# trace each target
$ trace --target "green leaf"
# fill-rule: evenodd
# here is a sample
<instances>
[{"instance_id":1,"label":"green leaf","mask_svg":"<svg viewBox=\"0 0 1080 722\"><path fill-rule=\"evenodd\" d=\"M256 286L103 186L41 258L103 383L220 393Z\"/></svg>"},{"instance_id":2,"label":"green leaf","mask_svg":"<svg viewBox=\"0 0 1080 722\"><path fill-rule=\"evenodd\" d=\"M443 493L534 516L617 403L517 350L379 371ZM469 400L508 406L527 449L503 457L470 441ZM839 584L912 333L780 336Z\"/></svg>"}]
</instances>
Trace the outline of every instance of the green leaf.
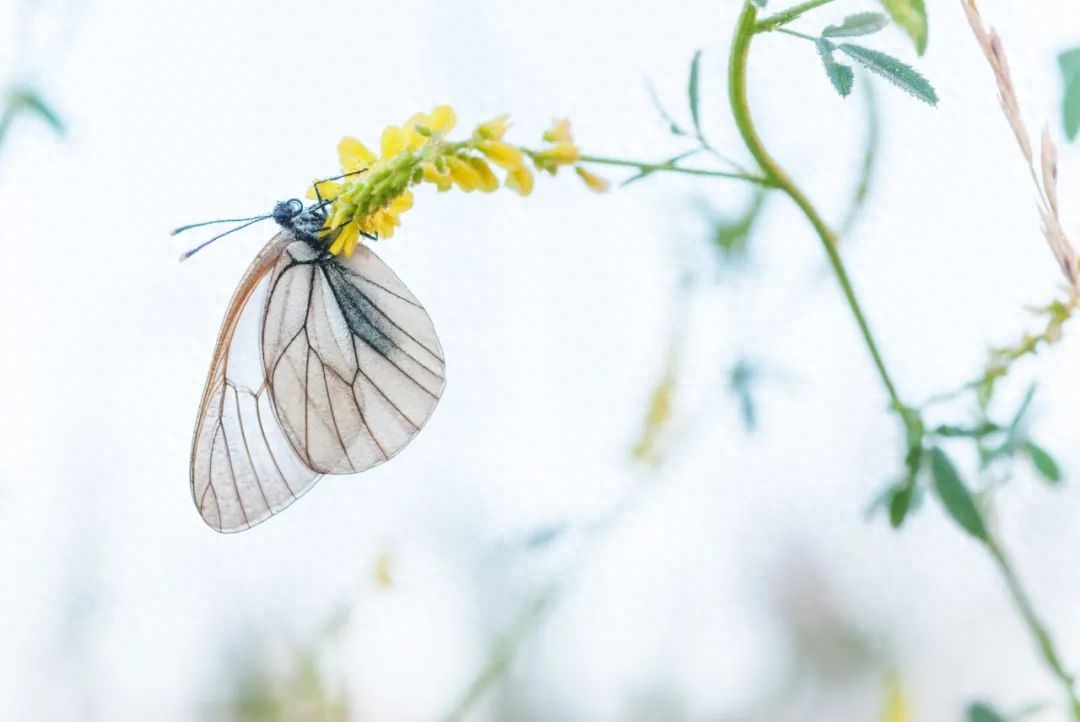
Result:
<instances>
[{"instance_id":1,"label":"green leaf","mask_svg":"<svg viewBox=\"0 0 1080 722\"><path fill-rule=\"evenodd\" d=\"M57 135L63 136L66 132L66 128L63 122L53 108L32 88L23 87L14 89L10 92L9 102L13 106L22 110L28 111L36 115L47 123Z\"/></svg>"},{"instance_id":2,"label":"green leaf","mask_svg":"<svg viewBox=\"0 0 1080 722\"><path fill-rule=\"evenodd\" d=\"M968 722L1008 722L1008 720L987 703L979 701L968 705L966 718Z\"/></svg>"},{"instance_id":3,"label":"green leaf","mask_svg":"<svg viewBox=\"0 0 1080 722\"><path fill-rule=\"evenodd\" d=\"M880 4L888 13L896 24L902 28L914 42L917 52L920 56L925 53L928 37L928 25L924 0L879 0Z\"/></svg>"},{"instance_id":4,"label":"green leaf","mask_svg":"<svg viewBox=\"0 0 1080 722\"><path fill-rule=\"evenodd\" d=\"M652 84L646 80L645 83L647 91L662 120L667 124L671 133L678 136L687 136L690 134L682 128L671 116L666 110L662 104Z\"/></svg>"},{"instance_id":5,"label":"green leaf","mask_svg":"<svg viewBox=\"0 0 1080 722\"><path fill-rule=\"evenodd\" d=\"M1020 404L1011 421L1007 430L1010 437L1015 437L1024 418L1026 413L1029 409L1036 391L1036 384L1032 383L1028 388Z\"/></svg>"},{"instance_id":6,"label":"green leaf","mask_svg":"<svg viewBox=\"0 0 1080 722\"><path fill-rule=\"evenodd\" d=\"M766 194L763 189L757 188L744 210L733 216L727 215L714 215L711 220L710 242L719 255L719 260L727 266L732 266L746 261L750 239L763 210Z\"/></svg>"},{"instance_id":7,"label":"green leaf","mask_svg":"<svg viewBox=\"0 0 1080 722\"><path fill-rule=\"evenodd\" d=\"M1051 483L1056 484L1060 482L1062 478L1061 470L1055 459L1044 449L1033 442L1027 440L1022 446L1023 450L1026 452L1037 472L1046 480Z\"/></svg>"},{"instance_id":8,"label":"green leaf","mask_svg":"<svg viewBox=\"0 0 1080 722\"><path fill-rule=\"evenodd\" d=\"M888 18L884 14L875 12L861 12L846 17L840 25L828 25L822 33L822 37L849 37L867 35L880 31L888 25Z\"/></svg>"},{"instance_id":9,"label":"green leaf","mask_svg":"<svg viewBox=\"0 0 1080 722\"><path fill-rule=\"evenodd\" d=\"M700 124L699 107L699 70L700 66L701 50L697 50L694 54L690 69L688 88L688 96L691 115L694 128L699 139L702 135Z\"/></svg>"},{"instance_id":10,"label":"green leaf","mask_svg":"<svg viewBox=\"0 0 1080 722\"><path fill-rule=\"evenodd\" d=\"M910 510L915 491L914 479L909 478L892 489L890 493L888 507L890 524L895 529L900 528Z\"/></svg>"},{"instance_id":11,"label":"green leaf","mask_svg":"<svg viewBox=\"0 0 1080 722\"><path fill-rule=\"evenodd\" d=\"M912 67L885 53L849 43L839 45L840 50L872 72L882 77L917 98L933 106L937 104L939 99L931 84Z\"/></svg>"},{"instance_id":12,"label":"green leaf","mask_svg":"<svg viewBox=\"0 0 1080 722\"><path fill-rule=\"evenodd\" d=\"M826 72L833 86L841 96L846 98L852 91L854 79L854 73L851 67L837 62L833 55L834 45L825 39L818 39L816 46Z\"/></svg>"},{"instance_id":13,"label":"green leaf","mask_svg":"<svg viewBox=\"0 0 1080 722\"><path fill-rule=\"evenodd\" d=\"M957 471L951 461L940 448L934 447L930 452L930 467L934 489L946 510L956 523L977 539L987 541L988 535L980 512L968 490L961 480Z\"/></svg>"},{"instance_id":14,"label":"green leaf","mask_svg":"<svg viewBox=\"0 0 1080 722\"><path fill-rule=\"evenodd\" d=\"M1080 130L1080 47L1062 52L1058 57L1058 62L1064 81L1064 88L1062 108L1062 118L1065 132L1068 140L1073 141Z\"/></svg>"},{"instance_id":15,"label":"green leaf","mask_svg":"<svg viewBox=\"0 0 1080 722\"><path fill-rule=\"evenodd\" d=\"M1002 427L990 421L984 421L973 427L964 427L952 425L941 425L932 429L932 433L937 436L951 438L982 438L1002 431Z\"/></svg>"}]
</instances>

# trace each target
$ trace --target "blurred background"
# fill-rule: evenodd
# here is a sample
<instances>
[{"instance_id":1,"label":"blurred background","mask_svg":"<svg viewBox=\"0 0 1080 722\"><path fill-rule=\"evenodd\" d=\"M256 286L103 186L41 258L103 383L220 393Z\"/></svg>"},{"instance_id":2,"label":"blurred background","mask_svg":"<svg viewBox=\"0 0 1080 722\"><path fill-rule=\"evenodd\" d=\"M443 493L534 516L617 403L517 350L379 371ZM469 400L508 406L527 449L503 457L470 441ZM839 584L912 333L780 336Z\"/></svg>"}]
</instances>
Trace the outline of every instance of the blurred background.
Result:
<instances>
[{"instance_id":1,"label":"blurred background","mask_svg":"<svg viewBox=\"0 0 1080 722\"><path fill-rule=\"evenodd\" d=\"M970 699L990 696L1006 711L1059 700L988 559L930 503L899 534L866 509L901 468L899 435L886 398L809 227L784 198L768 197L748 236L738 229L756 196L736 182L656 176L598 197L567 175L539 181L532 197L420 193L397 234L377 249L429 309L448 357L448 390L426 429L397 460L359 476L328 479L287 513L243 534L222 537L204 526L190 499L187 456L198 402L224 306L243 270L274 229L266 223L235 235L180 265L175 258L199 239L168 236L181 223L259 213L336 170L335 143L347 133L374 144L383 127L449 102L465 128L510 111L515 141L529 143L556 117L568 116L585 152L655 161L679 152L645 87L684 121L687 64L702 47L702 121L715 147L743 159L727 110L724 67L739 2L540 2L177 2L6 0L0 3L0 79L23 108L5 121L0 156L4 252L0 267L0 616L0 718L47 720L629 720L959 720ZM992 78L955 2L930 0L930 51L920 60L895 29L874 43L921 68L943 100L934 110L877 83L878 143L870 197L844 241L844 253L903 393L917 400L961 383L980 369L989 345L1011 342L1033 323L1023 308L1055 297L1059 274L1041 236L1030 181L996 104ZM865 77L847 101L836 96L806 44L780 36L757 40L751 66L752 103L765 140L836 224L849 208L869 131ZM1001 495L996 524L1070 663L1080 669L1079 495L1072 484L1049 490L1024 471ZM985 0L982 11L1003 32L1029 125L1057 128L1061 90L1055 55L1080 40L1068 0L1022 4ZM1000 392L1013 405L1037 373L1033 425L1067 471L1080 468L1076 434L1079 344L1067 337ZM1077 219L1080 152L1062 147L1063 215ZM844 1L814 15L814 27L874 4ZM43 100L66 132L33 106Z\"/></svg>"}]
</instances>

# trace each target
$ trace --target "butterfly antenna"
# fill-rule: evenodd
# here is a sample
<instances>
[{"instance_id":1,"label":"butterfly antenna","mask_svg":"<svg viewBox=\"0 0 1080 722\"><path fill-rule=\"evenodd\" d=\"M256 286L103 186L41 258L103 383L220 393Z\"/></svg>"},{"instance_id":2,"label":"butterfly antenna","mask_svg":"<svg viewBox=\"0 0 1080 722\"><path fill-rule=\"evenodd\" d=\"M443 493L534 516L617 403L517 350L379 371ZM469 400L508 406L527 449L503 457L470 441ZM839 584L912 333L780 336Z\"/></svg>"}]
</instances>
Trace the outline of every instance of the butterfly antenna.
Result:
<instances>
[{"instance_id":1,"label":"butterfly antenna","mask_svg":"<svg viewBox=\"0 0 1080 722\"><path fill-rule=\"evenodd\" d=\"M179 260L183 261L210 244L223 237L240 230L260 221L270 218L273 214L266 214L246 219L237 219L205 222L182 227L173 231L173 235L188 229L213 223L230 222L241 222L242 225L237 226L215 236L187 251L181 255Z\"/></svg>"},{"instance_id":2,"label":"butterfly antenna","mask_svg":"<svg viewBox=\"0 0 1080 722\"><path fill-rule=\"evenodd\" d=\"M263 215L245 218L229 219L219 219L195 223L181 226L172 230L169 235L176 235L191 229L215 224L228 223L241 223L256 220L261 220L270 217L270 214Z\"/></svg>"}]
</instances>

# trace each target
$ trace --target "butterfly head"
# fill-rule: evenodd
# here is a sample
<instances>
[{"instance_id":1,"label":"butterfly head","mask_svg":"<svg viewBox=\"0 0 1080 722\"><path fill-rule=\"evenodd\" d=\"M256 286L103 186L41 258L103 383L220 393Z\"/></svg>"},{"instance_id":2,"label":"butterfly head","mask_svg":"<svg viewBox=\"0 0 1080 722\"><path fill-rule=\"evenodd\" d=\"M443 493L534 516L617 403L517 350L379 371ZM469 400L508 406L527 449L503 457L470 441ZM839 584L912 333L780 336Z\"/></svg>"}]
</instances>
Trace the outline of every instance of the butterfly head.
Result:
<instances>
[{"instance_id":1,"label":"butterfly head","mask_svg":"<svg viewBox=\"0 0 1080 722\"><path fill-rule=\"evenodd\" d=\"M276 202L272 214L274 221L284 228L292 228L294 225L298 216L304 211L304 205L300 200L295 198L285 201Z\"/></svg>"}]
</instances>

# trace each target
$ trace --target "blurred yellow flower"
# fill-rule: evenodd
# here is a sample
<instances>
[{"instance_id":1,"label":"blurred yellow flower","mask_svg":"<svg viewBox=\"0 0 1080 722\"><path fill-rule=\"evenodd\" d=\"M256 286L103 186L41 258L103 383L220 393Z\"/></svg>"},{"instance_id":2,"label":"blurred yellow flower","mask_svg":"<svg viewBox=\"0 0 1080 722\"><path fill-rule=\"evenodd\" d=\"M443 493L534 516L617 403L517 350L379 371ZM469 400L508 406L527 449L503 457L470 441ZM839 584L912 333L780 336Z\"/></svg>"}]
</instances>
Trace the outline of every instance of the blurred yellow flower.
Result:
<instances>
[{"instance_id":1,"label":"blurred yellow flower","mask_svg":"<svg viewBox=\"0 0 1080 722\"><path fill-rule=\"evenodd\" d=\"M474 134L476 138L484 140L501 140L509 127L508 118L509 114L503 114L478 126Z\"/></svg>"},{"instance_id":2,"label":"blurred yellow flower","mask_svg":"<svg viewBox=\"0 0 1080 722\"><path fill-rule=\"evenodd\" d=\"M449 174L452 180L464 191L469 192L477 189L481 184L481 177L471 164L457 157L448 157L446 160Z\"/></svg>"},{"instance_id":3,"label":"blurred yellow flower","mask_svg":"<svg viewBox=\"0 0 1080 722\"><path fill-rule=\"evenodd\" d=\"M532 171L523 165L509 172L505 183L506 187L516 191L523 196L528 196L532 191L534 183L534 177Z\"/></svg>"},{"instance_id":4,"label":"blurred yellow flower","mask_svg":"<svg viewBox=\"0 0 1080 722\"><path fill-rule=\"evenodd\" d=\"M470 157L468 161L480 178L479 189L484 192L492 192L498 189L499 185L498 179L495 175L490 166L483 158L475 157Z\"/></svg>"},{"instance_id":5,"label":"blurred yellow flower","mask_svg":"<svg viewBox=\"0 0 1080 722\"><path fill-rule=\"evenodd\" d=\"M570 121L564 118L554 122L550 129L543 134L543 140L552 143L568 142L572 143L572 137L570 127Z\"/></svg>"},{"instance_id":6,"label":"blurred yellow flower","mask_svg":"<svg viewBox=\"0 0 1080 722\"><path fill-rule=\"evenodd\" d=\"M587 187L596 192L601 193L607 192L610 188L608 181L594 174L582 166L576 166L574 170L581 179L583 180Z\"/></svg>"},{"instance_id":7,"label":"blurred yellow flower","mask_svg":"<svg viewBox=\"0 0 1080 722\"><path fill-rule=\"evenodd\" d=\"M504 169L512 172L524 167L524 154L520 148L501 141L483 141L477 145L480 151L490 160Z\"/></svg>"},{"instance_id":8,"label":"blurred yellow flower","mask_svg":"<svg viewBox=\"0 0 1080 722\"><path fill-rule=\"evenodd\" d=\"M441 172L434 163L425 163L422 167L423 175L423 179L436 185L438 191L443 192L450 190L452 186L452 180L448 172Z\"/></svg>"}]
</instances>

